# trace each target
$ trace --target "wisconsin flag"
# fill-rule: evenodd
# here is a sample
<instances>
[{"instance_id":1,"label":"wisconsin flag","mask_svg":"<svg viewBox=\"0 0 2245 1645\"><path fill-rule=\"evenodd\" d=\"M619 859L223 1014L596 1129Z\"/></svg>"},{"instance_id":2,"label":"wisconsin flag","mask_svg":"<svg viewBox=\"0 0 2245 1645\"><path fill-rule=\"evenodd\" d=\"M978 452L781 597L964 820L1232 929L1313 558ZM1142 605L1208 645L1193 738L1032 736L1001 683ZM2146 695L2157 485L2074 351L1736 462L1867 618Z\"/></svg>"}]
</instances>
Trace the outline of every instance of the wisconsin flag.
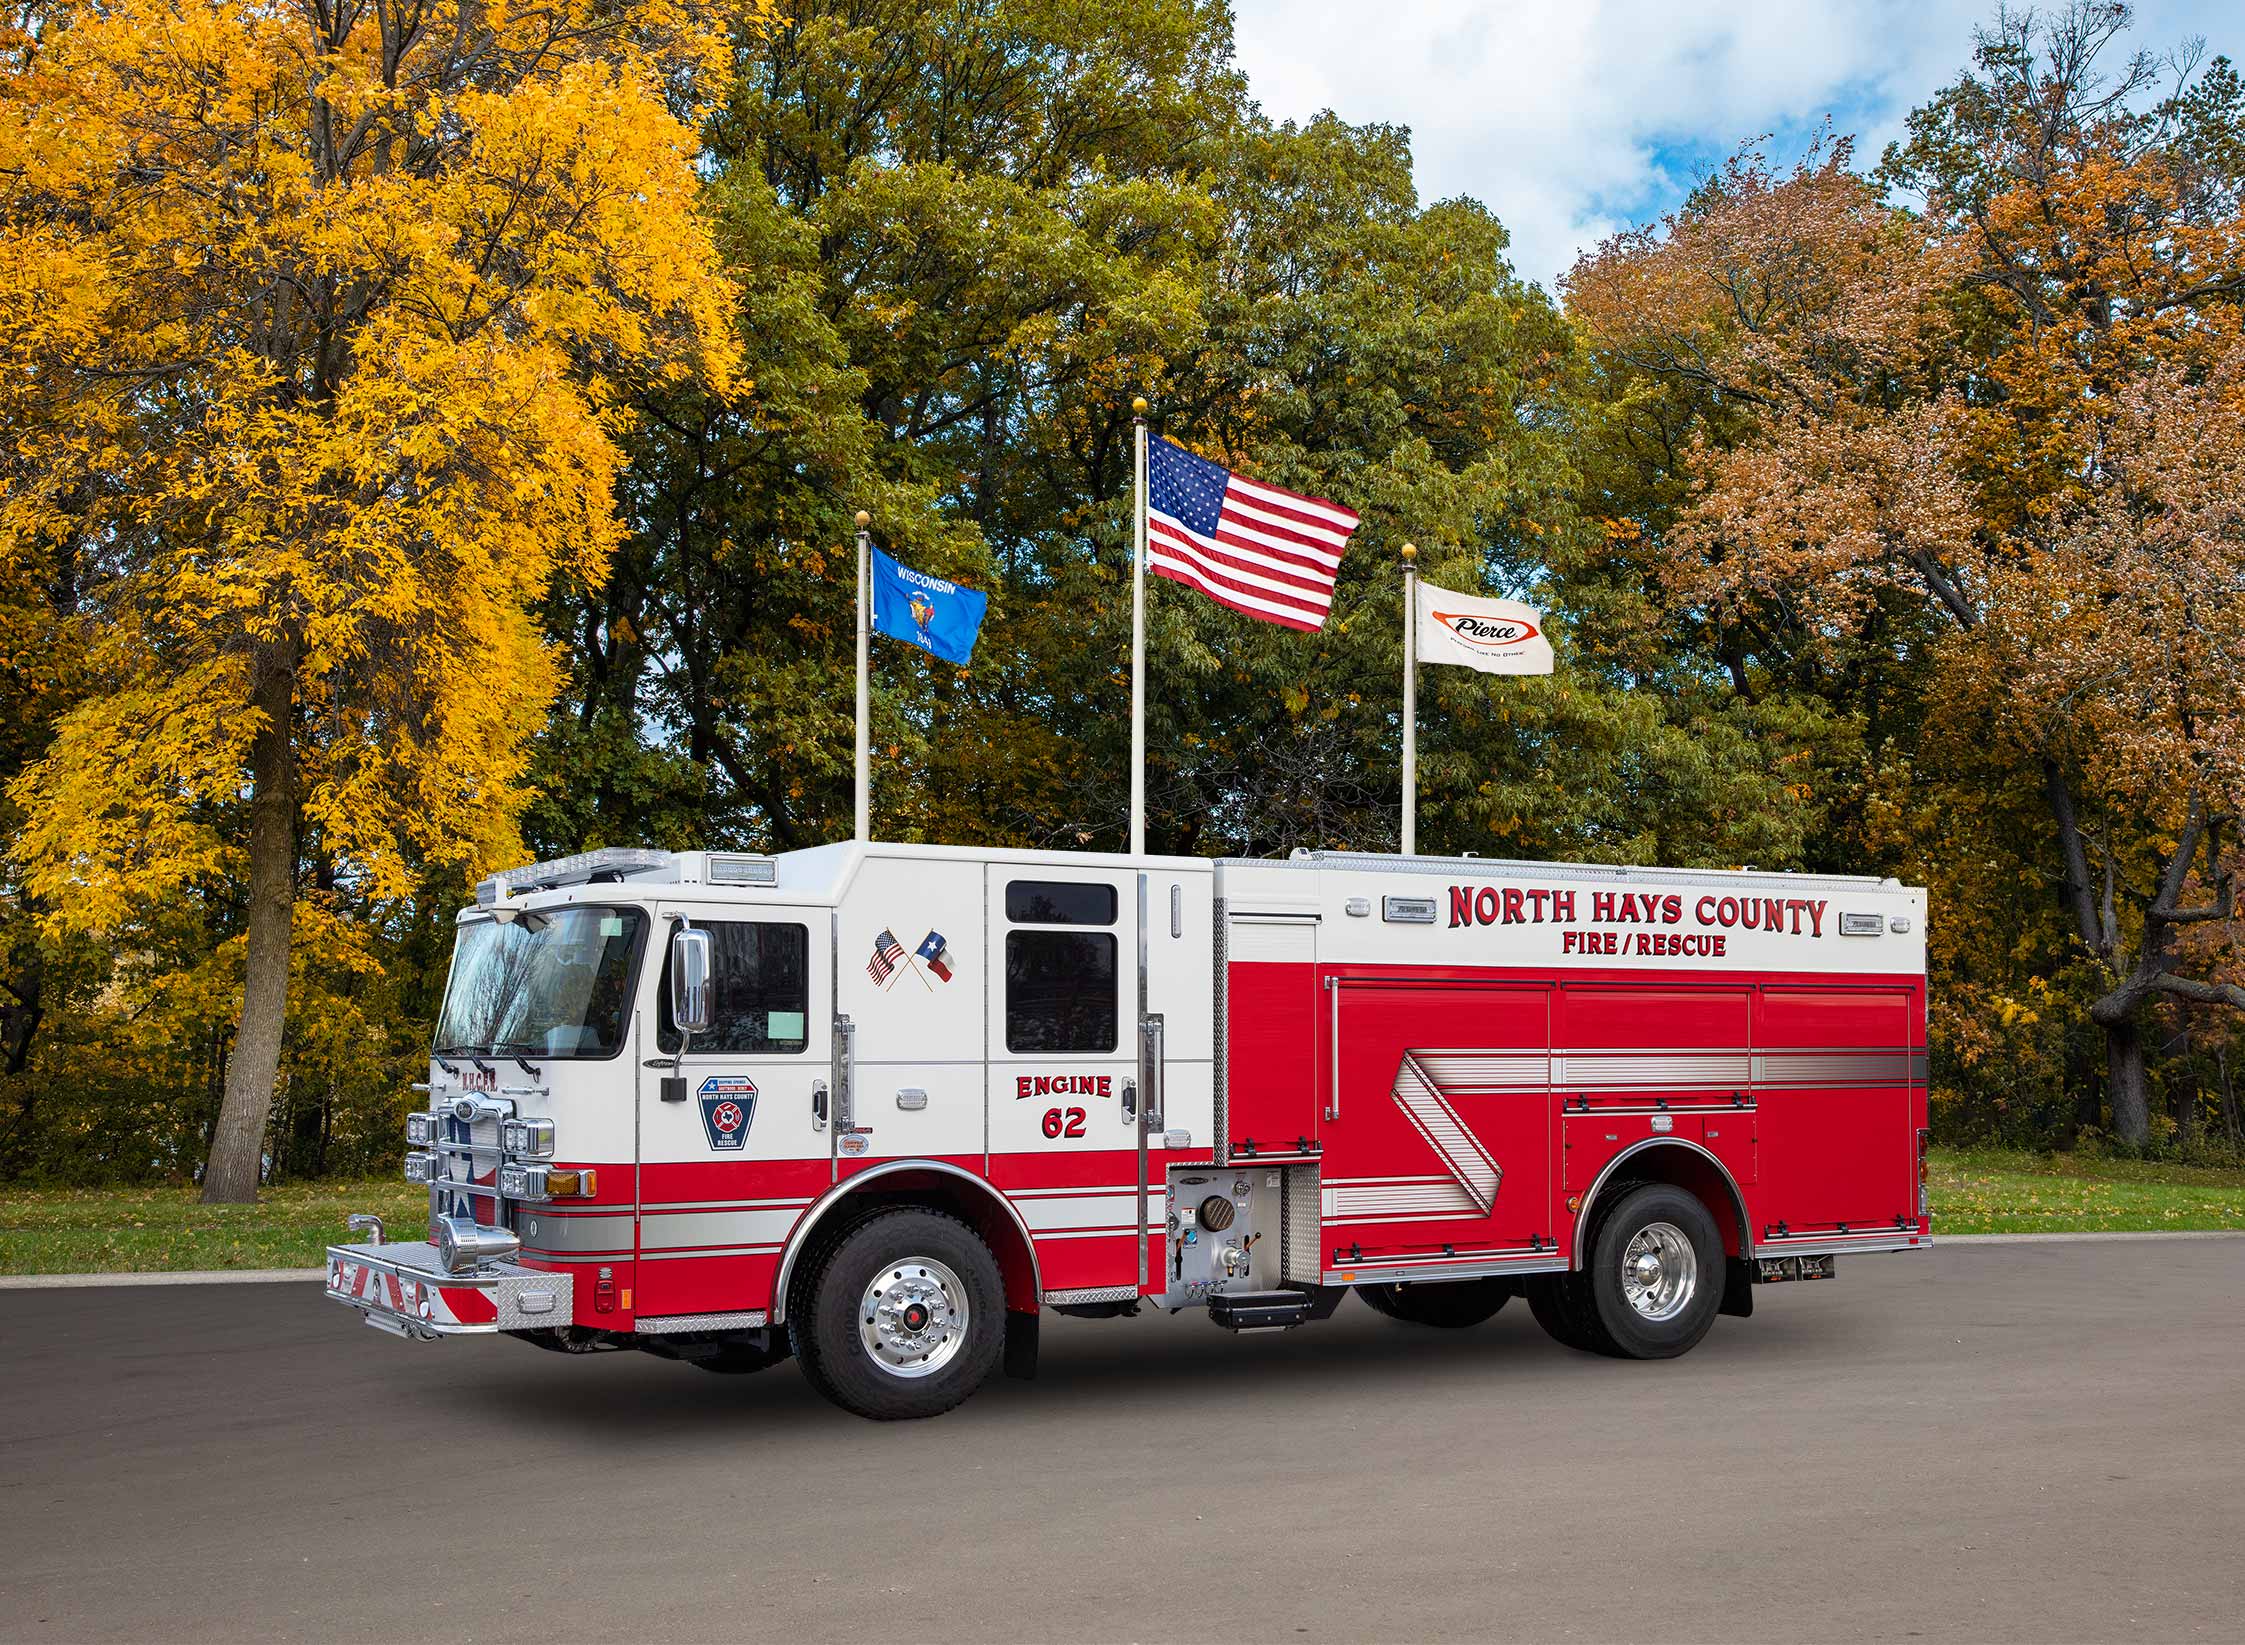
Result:
<instances>
[{"instance_id":1,"label":"wisconsin flag","mask_svg":"<svg viewBox=\"0 0 2245 1645\"><path fill-rule=\"evenodd\" d=\"M872 595L871 630L918 647L962 667L968 665L987 606L987 594L908 568L876 547L871 550Z\"/></svg>"},{"instance_id":2,"label":"wisconsin flag","mask_svg":"<svg viewBox=\"0 0 2245 1645\"><path fill-rule=\"evenodd\" d=\"M1463 595L1417 580L1417 658L1423 663L1459 665L1494 674L1550 674L1554 667L1554 652L1543 631L1542 613L1517 601Z\"/></svg>"}]
</instances>

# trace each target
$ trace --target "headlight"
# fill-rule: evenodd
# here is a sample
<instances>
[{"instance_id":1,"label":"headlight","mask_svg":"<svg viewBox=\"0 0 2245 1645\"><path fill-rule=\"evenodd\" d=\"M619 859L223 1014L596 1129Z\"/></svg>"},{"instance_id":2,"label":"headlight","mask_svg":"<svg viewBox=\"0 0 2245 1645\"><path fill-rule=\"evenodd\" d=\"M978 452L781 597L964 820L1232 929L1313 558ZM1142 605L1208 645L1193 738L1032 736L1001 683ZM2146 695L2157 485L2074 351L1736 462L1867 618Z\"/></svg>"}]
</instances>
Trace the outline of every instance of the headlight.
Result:
<instances>
[{"instance_id":1,"label":"headlight","mask_svg":"<svg viewBox=\"0 0 2245 1645\"><path fill-rule=\"evenodd\" d=\"M404 1176L408 1183L425 1185L435 1181L437 1173L436 1155L427 1152L413 1151L404 1155Z\"/></svg>"},{"instance_id":2,"label":"headlight","mask_svg":"<svg viewBox=\"0 0 2245 1645\"><path fill-rule=\"evenodd\" d=\"M415 1112L406 1117L406 1139L409 1145L425 1147L436 1141L436 1116L426 1112Z\"/></svg>"},{"instance_id":3,"label":"headlight","mask_svg":"<svg viewBox=\"0 0 2245 1645\"><path fill-rule=\"evenodd\" d=\"M507 1154L534 1159L549 1159L555 1151L555 1127L550 1118L507 1119L501 1123L501 1147Z\"/></svg>"},{"instance_id":4,"label":"headlight","mask_svg":"<svg viewBox=\"0 0 2245 1645\"><path fill-rule=\"evenodd\" d=\"M537 1202L549 1199L549 1168L542 1165L531 1165L509 1162L501 1166L498 1175L499 1195L510 1200Z\"/></svg>"}]
</instances>

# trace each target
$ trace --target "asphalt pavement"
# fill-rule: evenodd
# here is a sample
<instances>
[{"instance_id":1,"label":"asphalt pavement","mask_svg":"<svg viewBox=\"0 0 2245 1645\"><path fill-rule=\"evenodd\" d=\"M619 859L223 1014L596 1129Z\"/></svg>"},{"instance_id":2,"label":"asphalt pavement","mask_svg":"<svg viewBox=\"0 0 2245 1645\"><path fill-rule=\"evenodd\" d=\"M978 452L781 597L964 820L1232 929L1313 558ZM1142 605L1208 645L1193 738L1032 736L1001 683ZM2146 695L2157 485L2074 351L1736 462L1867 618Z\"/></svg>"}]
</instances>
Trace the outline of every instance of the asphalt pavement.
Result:
<instances>
[{"instance_id":1,"label":"asphalt pavement","mask_svg":"<svg viewBox=\"0 0 2245 1645\"><path fill-rule=\"evenodd\" d=\"M1039 1381L1000 1382L934 1422L871 1425L820 1402L791 1366L735 1378L630 1353L567 1359L502 1339L411 1345L368 1330L306 1283L0 1293L0 1640L332 1639L794 1641L1192 1640L1642 1639L2230 1640L2245 1633L2245 1239L1984 1246L1842 1260L1838 1280L1761 1289L1753 1320L1723 1319L1695 1353L1669 1364L1611 1363L1551 1345L1517 1303L1478 1330L1444 1334L1385 1321L1351 1300L1332 1320L1282 1335L1232 1338L1197 1315L1047 1323Z\"/></svg>"}]
</instances>

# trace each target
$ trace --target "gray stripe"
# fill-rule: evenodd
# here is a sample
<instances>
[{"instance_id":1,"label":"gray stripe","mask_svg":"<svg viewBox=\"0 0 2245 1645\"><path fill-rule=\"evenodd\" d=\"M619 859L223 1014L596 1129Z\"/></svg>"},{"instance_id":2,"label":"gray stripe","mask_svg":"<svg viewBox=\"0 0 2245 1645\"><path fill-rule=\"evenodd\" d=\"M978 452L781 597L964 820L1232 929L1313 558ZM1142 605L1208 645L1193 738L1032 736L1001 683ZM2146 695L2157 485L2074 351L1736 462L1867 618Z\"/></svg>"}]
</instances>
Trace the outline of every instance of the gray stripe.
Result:
<instances>
[{"instance_id":1,"label":"gray stripe","mask_svg":"<svg viewBox=\"0 0 2245 1645\"><path fill-rule=\"evenodd\" d=\"M803 1215L800 1209L671 1212L652 1205L643 1208L641 1227L642 1243L651 1248L673 1249L688 1246L749 1245L782 1242Z\"/></svg>"},{"instance_id":2,"label":"gray stripe","mask_svg":"<svg viewBox=\"0 0 2245 1645\"><path fill-rule=\"evenodd\" d=\"M565 1252L630 1252L635 1245L634 1218L629 1212L593 1215L549 1216L526 1210L520 1218L520 1234L526 1250Z\"/></svg>"},{"instance_id":3,"label":"gray stripe","mask_svg":"<svg viewBox=\"0 0 2245 1645\"><path fill-rule=\"evenodd\" d=\"M1406 1052L1446 1096L1534 1093L1546 1090L1742 1091L1752 1087L1856 1087L1926 1083L1927 1053L1905 1049L1858 1048L1753 1050L1747 1048L1530 1051L1516 1048L1450 1048L1412 1048Z\"/></svg>"}]
</instances>

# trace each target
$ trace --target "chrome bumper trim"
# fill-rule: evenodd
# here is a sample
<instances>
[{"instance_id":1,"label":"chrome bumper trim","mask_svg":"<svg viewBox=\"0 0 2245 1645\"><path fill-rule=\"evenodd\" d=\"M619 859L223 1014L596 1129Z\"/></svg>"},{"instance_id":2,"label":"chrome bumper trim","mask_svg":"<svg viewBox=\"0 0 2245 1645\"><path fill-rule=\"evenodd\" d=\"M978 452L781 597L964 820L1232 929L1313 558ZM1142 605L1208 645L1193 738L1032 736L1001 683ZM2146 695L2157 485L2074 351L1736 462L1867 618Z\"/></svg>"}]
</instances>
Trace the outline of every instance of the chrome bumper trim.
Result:
<instances>
[{"instance_id":1,"label":"chrome bumper trim","mask_svg":"<svg viewBox=\"0 0 2245 1645\"><path fill-rule=\"evenodd\" d=\"M406 1337L429 1341L441 1337L561 1326L573 1323L575 1274L492 1262L466 1274L447 1272L435 1247L425 1242L337 1245L326 1248L326 1291L329 1298L357 1310L366 1324Z\"/></svg>"}]
</instances>

